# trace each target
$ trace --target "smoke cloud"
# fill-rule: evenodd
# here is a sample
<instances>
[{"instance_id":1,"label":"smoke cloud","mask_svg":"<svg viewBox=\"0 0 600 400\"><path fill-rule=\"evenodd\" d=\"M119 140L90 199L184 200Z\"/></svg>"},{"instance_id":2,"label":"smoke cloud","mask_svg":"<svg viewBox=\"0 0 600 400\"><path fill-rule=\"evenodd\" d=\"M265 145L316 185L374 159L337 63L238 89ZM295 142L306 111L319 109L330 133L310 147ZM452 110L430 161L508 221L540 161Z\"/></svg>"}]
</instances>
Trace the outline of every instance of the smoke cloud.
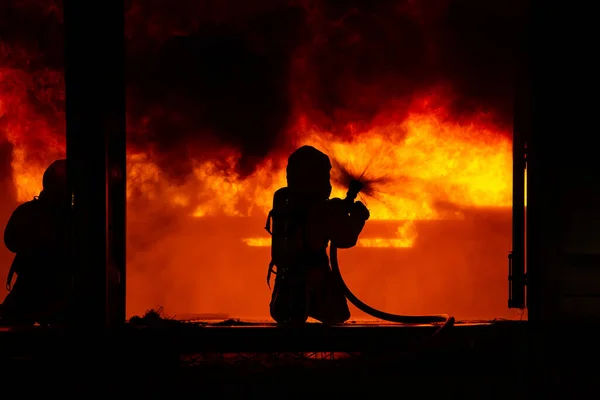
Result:
<instances>
[{"instance_id":1,"label":"smoke cloud","mask_svg":"<svg viewBox=\"0 0 600 400\"><path fill-rule=\"evenodd\" d=\"M169 1L128 1L126 34L128 42L128 109L130 146L151 150L161 167L173 177L184 176L189 170L191 161L224 144L239 149L241 156L236 169L244 176L271 151L282 144L282 135L299 109L325 128L341 135L347 127L371 123L377 116L389 111L397 115L406 111L409 99L435 85L446 85L454 95L451 105L455 117L493 109L498 123L507 126L511 123L515 33L520 13L517 1L481 1L471 0L437 1L303 1L286 4L280 1L180 1L175 8ZM34 76L28 92L41 113L54 119L63 117L64 101L61 77L55 75L63 68L61 1L12 0L0 6L0 27L2 65Z\"/></svg>"}]
</instances>

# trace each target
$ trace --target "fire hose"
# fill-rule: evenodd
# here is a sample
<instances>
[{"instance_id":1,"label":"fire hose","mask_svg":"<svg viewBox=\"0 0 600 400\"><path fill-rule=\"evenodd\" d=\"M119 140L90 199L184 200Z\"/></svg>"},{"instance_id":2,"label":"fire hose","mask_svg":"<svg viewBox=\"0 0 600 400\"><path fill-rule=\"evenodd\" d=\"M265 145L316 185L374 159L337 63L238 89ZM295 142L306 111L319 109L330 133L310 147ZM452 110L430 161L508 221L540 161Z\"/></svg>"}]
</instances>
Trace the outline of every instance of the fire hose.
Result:
<instances>
[{"instance_id":1,"label":"fire hose","mask_svg":"<svg viewBox=\"0 0 600 400\"><path fill-rule=\"evenodd\" d=\"M394 314L389 313L373 308L362 301L355 295L354 295L345 282L343 278L339 267L337 247L333 243L330 247L330 261L332 270L334 277L341 286L348 301L358 309L363 312L371 316L384 321L406 324L432 324L443 323L436 333L447 327L453 326L454 322L454 318L444 314L438 315L433 315L413 316Z\"/></svg>"},{"instance_id":2,"label":"fire hose","mask_svg":"<svg viewBox=\"0 0 600 400\"><path fill-rule=\"evenodd\" d=\"M373 308L362 301L355 295L354 295L345 282L340 272L338 257L338 249L333 242L330 247L330 263L334 277L342 288L345 296L349 302L361 311L371 316L381 320L398 323L407 324L443 324L434 334L438 333L445 328L454 326L455 318L444 314L436 315L411 316L407 315L392 314ZM351 180L345 201L350 204L353 203L362 187L362 183L357 180Z\"/></svg>"}]
</instances>

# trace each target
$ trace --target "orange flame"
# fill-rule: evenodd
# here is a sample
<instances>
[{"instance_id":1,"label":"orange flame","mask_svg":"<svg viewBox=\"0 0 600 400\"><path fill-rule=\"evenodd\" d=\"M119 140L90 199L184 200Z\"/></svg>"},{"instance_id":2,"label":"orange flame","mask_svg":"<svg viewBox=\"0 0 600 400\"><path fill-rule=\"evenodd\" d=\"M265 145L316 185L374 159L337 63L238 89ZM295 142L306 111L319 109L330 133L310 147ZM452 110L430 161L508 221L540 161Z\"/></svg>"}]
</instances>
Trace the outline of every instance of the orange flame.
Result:
<instances>
[{"instance_id":1,"label":"orange flame","mask_svg":"<svg viewBox=\"0 0 600 400\"><path fill-rule=\"evenodd\" d=\"M354 172L368 169L369 173L387 177L376 198L362 199L367 203L373 220L400 220L405 221L447 219L461 219L461 208L478 207L509 207L511 203L511 175L512 156L511 143L507 136L481 124L462 125L455 122L445 122L435 112L411 115L407 120L373 128L359 135L352 141L338 139L301 119L296 126L296 145L310 144L322 149ZM285 185L285 171L274 167L284 156L272 155L250 176L242 180L235 172L236 159L240 156L234 148L225 155L226 168L212 160L197 162L190 177L181 185L172 185L147 153L128 153L128 199L134 192L143 193L148 200L163 201L166 196L172 208L180 208L196 218L213 215L241 217L267 213L271 206L272 192ZM41 191L41 177L49 159L32 163L25 145L20 143L16 132L10 130L8 137L14 144L12 167L18 201L27 201ZM403 234L401 238L363 238L358 245L366 247L411 247L416 235ZM248 238L242 240L250 246L266 246L270 244L268 238ZM343 197L346 189L335 183L332 196ZM54 154L64 152L64 147L53 141ZM409 225L398 227L399 234Z\"/></svg>"},{"instance_id":2,"label":"orange flame","mask_svg":"<svg viewBox=\"0 0 600 400\"><path fill-rule=\"evenodd\" d=\"M511 183L512 155L511 142L507 137L488 127L445 122L434 114L413 115L404 122L374 128L357 136L356 140L350 142L334 138L331 134L300 123L296 135L296 145L310 144L323 150L356 172L368 168L370 173L383 175L387 178L376 198L365 198L374 220L428 220L461 218L461 209L471 207L510 207L512 200ZM198 217L213 215L250 216L257 212L266 215L271 206L273 192L286 184L284 170L274 168L284 156L275 155L265 160L251 176L241 180L235 171L235 163L239 155L233 148L225 160L230 168L217 167L214 161L197 162L193 173L184 185L174 186L167 182L156 165L144 154L129 154L129 193L137 188L150 196L168 196L173 207L192 208L191 216ZM332 196L344 197L346 188L334 184Z\"/></svg>"}]
</instances>

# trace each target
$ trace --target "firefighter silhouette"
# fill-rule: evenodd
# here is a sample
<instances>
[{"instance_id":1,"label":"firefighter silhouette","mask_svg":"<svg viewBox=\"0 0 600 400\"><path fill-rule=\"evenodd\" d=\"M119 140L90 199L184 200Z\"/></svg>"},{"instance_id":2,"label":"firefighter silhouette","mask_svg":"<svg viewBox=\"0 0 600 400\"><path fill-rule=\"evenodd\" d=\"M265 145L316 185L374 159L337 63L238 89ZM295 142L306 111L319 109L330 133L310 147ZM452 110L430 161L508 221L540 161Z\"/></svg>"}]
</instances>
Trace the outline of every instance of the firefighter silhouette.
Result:
<instances>
[{"instance_id":1,"label":"firefighter silhouette","mask_svg":"<svg viewBox=\"0 0 600 400\"><path fill-rule=\"evenodd\" d=\"M273 208L269 215L266 228L272 235L272 258L266 280L270 283L271 273L275 274L275 281L270 304L270 313L273 319L280 324L304 324L311 317L325 324L338 324L347 321L351 316L341 285L334 277L331 270L327 250L330 241L340 248L354 247L370 213L361 202L348 202L337 198L329 199L331 192L330 174L332 167L329 157L312 146L303 146L294 151L289 158L286 170L287 176L287 186L275 192L273 202Z\"/></svg>"},{"instance_id":2,"label":"firefighter silhouette","mask_svg":"<svg viewBox=\"0 0 600 400\"><path fill-rule=\"evenodd\" d=\"M60 322L65 315L67 291L69 279L68 270L67 246L69 234L71 197L68 190L66 174L66 159L54 161L43 174L43 189L37 197L17 207L7 223L4 234L5 245L15 256L7 278L6 285L9 292L0 308L0 321L4 324L15 325L39 323L44 324Z\"/></svg>"}]
</instances>

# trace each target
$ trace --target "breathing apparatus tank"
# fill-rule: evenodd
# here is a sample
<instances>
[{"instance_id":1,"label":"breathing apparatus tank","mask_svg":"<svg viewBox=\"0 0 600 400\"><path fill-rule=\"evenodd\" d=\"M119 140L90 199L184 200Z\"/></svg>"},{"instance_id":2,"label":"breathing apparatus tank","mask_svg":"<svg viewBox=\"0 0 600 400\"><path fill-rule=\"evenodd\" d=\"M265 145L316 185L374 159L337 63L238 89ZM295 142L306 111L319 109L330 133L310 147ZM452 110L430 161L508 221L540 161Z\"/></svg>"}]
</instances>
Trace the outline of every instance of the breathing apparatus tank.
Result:
<instances>
[{"instance_id":1,"label":"breathing apparatus tank","mask_svg":"<svg viewBox=\"0 0 600 400\"><path fill-rule=\"evenodd\" d=\"M271 235L271 261L269 265L267 276L267 283L270 288L271 276L276 275L270 307L270 313L273 319L279 323L304 323L307 318L307 307L302 306L307 303L305 281L302 276L303 271L298 262L298 254L300 250L293 236L297 228L295 223L294 212L289 205L288 188L284 187L275 192L273 200L273 207L268 216L265 228Z\"/></svg>"}]
</instances>

